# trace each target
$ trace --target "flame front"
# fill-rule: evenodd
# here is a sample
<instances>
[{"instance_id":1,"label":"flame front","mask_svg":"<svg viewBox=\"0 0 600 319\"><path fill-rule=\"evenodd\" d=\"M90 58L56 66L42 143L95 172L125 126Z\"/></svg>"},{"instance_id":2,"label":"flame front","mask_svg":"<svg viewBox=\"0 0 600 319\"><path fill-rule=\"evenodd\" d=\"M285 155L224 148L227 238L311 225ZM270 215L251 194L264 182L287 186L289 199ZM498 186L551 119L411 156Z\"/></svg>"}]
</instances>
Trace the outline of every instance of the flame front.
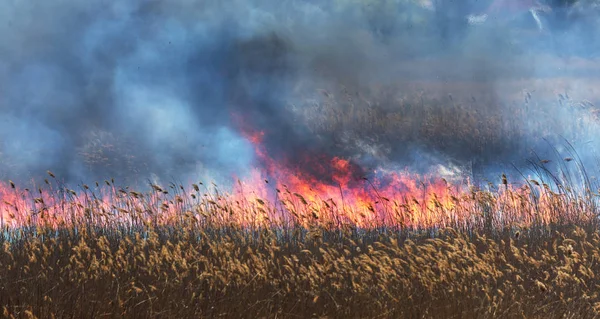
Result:
<instances>
[{"instance_id":1,"label":"flame front","mask_svg":"<svg viewBox=\"0 0 600 319\"><path fill-rule=\"evenodd\" d=\"M260 227L301 225L307 227L318 226L330 228L356 227L372 229L381 227L417 230L450 227L458 229L475 229L486 227L524 226L590 218L594 218L596 203L574 194L555 193L545 184L536 183L519 187L505 183L493 191L476 190L469 185L451 185L444 180L433 176L421 176L404 171L367 170L350 159L310 150L299 150L298 155L280 154L272 156L265 144L266 132L252 129L246 125L240 125L240 131L254 146L258 164L247 178L240 179L228 193L201 183L184 186L171 184L166 190L156 184L148 194L116 187L113 182L96 183L94 188L84 185L77 191L63 187L54 188L57 183L48 182L41 188L21 189L12 183L0 183L0 222L3 227L37 226L56 227L77 223L100 225L170 224L187 220L206 226L223 226Z\"/></svg>"},{"instance_id":2,"label":"flame front","mask_svg":"<svg viewBox=\"0 0 600 319\"><path fill-rule=\"evenodd\" d=\"M269 199L282 203L286 212L291 213L304 224L317 223L321 221L340 224L350 224L362 227L390 226L394 224L413 225L428 227L439 223L440 211L451 209L454 205L452 198L458 189L447 184L444 180L402 172L367 171L350 160L336 156L329 156L325 154L316 154L312 151L302 152L292 160L284 156L279 161L272 158L263 143L265 132L252 130L246 125L241 125L241 131L248 141L253 144L259 165L254 171L250 179L242 183L234 194L239 198L253 194L256 198ZM398 219L402 214L396 214L395 221L391 219L394 211L398 213L401 209L408 210L412 213ZM274 181L272 187L270 181Z\"/></svg>"}]
</instances>

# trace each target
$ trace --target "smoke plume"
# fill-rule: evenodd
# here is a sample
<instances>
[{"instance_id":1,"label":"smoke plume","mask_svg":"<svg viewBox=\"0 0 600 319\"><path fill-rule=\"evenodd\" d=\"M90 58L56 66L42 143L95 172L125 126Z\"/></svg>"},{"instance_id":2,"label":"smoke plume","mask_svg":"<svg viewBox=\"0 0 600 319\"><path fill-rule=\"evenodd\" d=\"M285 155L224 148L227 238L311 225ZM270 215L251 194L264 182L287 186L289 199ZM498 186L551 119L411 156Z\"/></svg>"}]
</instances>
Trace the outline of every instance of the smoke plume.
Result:
<instances>
[{"instance_id":1,"label":"smoke plume","mask_svg":"<svg viewBox=\"0 0 600 319\"><path fill-rule=\"evenodd\" d=\"M5 1L0 4L0 129L0 160L3 177L25 180L39 176L49 169L71 184L113 177L124 183L137 183L153 176L166 180L211 179L226 181L260 163L245 135L250 131L264 132L264 147L275 160L295 165L307 165L303 159L334 155L351 159L358 177L376 167L407 168L419 173L465 172L495 175L513 163L521 164L546 156L570 156L570 143L584 162L593 161L598 127L592 115L594 109L592 55L596 46L597 18L586 17L552 30L553 36L504 26L468 25L467 16L480 14L484 8L479 1L462 1L460 6L413 1L343 1L327 4L313 1L271 0L241 1L134 0L113 2L61 0L62 1Z\"/></svg>"}]
</instances>

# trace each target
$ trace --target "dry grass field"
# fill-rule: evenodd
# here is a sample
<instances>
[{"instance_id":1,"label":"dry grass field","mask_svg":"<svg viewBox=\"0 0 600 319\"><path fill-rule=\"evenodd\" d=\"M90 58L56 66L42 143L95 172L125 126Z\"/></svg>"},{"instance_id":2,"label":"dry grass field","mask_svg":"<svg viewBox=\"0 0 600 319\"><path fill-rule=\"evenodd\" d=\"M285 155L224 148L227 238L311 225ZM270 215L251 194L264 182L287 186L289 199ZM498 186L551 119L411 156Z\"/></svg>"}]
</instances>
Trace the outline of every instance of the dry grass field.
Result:
<instances>
[{"instance_id":1,"label":"dry grass field","mask_svg":"<svg viewBox=\"0 0 600 319\"><path fill-rule=\"evenodd\" d=\"M173 184L165 188L155 185L147 194L117 187L110 181L76 190L63 189L50 172L48 184L36 190L21 189L12 183L3 185L2 230L0 237L0 300L3 316L10 318L142 318L255 317L509 318L594 318L600 316L599 284L600 237L596 193L578 194L563 188L555 192L549 185L532 180L530 186L514 187L503 181L497 189L461 191L428 187L421 192L384 199L385 204L317 199L283 190L277 202L270 202L239 191L227 193L197 183L188 188Z\"/></svg>"},{"instance_id":2,"label":"dry grass field","mask_svg":"<svg viewBox=\"0 0 600 319\"><path fill-rule=\"evenodd\" d=\"M221 190L214 185L190 184L152 185L146 192L119 186L113 179L69 189L50 172L42 185L25 189L10 181L0 186L2 232L0 236L0 311L5 318L347 318L600 318L600 262L600 231L598 227L598 192L590 182L582 190L538 176L518 181L502 176L486 188L407 173L393 173L391 182L362 181L367 187L354 189L346 175L333 174L333 179L347 182L348 189L339 189L294 177L294 171L280 174L281 181L267 181L261 175L239 182L233 190ZM376 146L371 154L382 159L402 155L397 145L412 143L437 149L460 161L476 154L491 164L518 148L526 136L550 134L556 118L542 106L563 107L582 119L568 130L586 136L586 122L595 121L595 101L583 98L597 95L595 82L571 77L533 80L519 79L495 83L492 91L486 83L415 81L352 91L351 85L319 90L303 105L290 105L293 114L313 132L348 147L347 136L360 136ZM349 162L338 159L334 168L344 169ZM577 164L575 159L564 158L565 166ZM354 146L348 152L360 154L360 146ZM86 154L105 154L92 148ZM119 153L118 145L111 145L111 152ZM92 155L89 165L100 165ZM307 94L300 85L297 94Z\"/></svg>"},{"instance_id":3,"label":"dry grass field","mask_svg":"<svg viewBox=\"0 0 600 319\"><path fill-rule=\"evenodd\" d=\"M511 5L491 11L492 0L387 0L125 1L0 1L0 196L0 318L535 318L600 318L600 157L595 146L600 135L600 63L596 57L597 0L583 1L571 10L564 1L541 1L558 8L555 14Z\"/></svg>"}]
</instances>

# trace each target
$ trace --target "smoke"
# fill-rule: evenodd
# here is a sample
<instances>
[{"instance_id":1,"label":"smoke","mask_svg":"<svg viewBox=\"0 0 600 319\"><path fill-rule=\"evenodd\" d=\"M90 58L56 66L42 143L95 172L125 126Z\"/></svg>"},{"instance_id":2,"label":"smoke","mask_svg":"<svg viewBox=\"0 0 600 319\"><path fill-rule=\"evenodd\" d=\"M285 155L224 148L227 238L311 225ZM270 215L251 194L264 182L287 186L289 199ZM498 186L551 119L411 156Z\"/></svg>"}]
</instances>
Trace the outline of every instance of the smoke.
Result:
<instances>
[{"instance_id":1,"label":"smoke","mask_svg":"<svg viewBox=\"0 0 600 319\"><path fill-rule=\"evenodd\" d=\"M136 0L115 2L66 0L49 2L31 1L4 1L0 6L0 134L0 158L3 175L14 179L30 179L50 170L71 183L114 177L124 183L136 183L155 175L162 179L192 180L206 178L224 182L257 164L252 145L245 139L240 128L247 127L265 132L265 146L274 159L294 165L307 165L302 159L325 155L351 158L355 166L370 170L373 166L410 167L419 172L455 171L476 164L484 173L495 172L502 163L531 158L533 151L552 153L562 136L573 143L585 140L584 157L591 157L598 125L577 107L587 91L573 86L569 98L535 99L541 89L532 81L545 77L572 77L563 56L577 54L588 59L595 45L596 21L577 22L561 28L556 37L525 36L501 26L468 26L466 16L481 12L480 2L431 11L433 4L404 1L344 2L325 4L312 1L234 1ZM360 116L378 111L383 119L401 104L403 118L376 128L360 122ZM437 85L430 97L416 99L411 111L405 111L407 102L415 92L412 81ZM333 111L353 119L328 124L318 116ZM522 81L524 88L504 89L503 82ZM396 91L392 95L379 94L382 87ZM468 82L467 89L456 89L457 82ZM523 94L514 99L514 91Z\"/></svg>"}]
</instances>

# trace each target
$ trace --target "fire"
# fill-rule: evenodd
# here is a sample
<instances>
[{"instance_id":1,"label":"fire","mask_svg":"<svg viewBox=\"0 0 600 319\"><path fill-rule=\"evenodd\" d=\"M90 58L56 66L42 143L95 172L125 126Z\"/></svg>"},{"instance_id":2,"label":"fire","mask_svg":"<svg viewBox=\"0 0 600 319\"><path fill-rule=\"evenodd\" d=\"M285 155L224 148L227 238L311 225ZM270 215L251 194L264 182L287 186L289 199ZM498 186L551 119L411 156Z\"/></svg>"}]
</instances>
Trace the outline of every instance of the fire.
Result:
<instances>
[{"instance_id":1,"label":"fire","mask_svg":"<svg viewBox=\"0 0 600 319\"><path fill-rule=\"evenodd\" d=\"M181 185L171 185L167 190L153 184L152 191L144 194L117 188L111 182L91 188L85 187L80 191L53 188L52 184L34 190L24 189L0 182L0 222L2 227L42 226L54 228L76 224L103 226L169 225L186 220L206 226L238 225L243 227L300 225L308 227L318 225L331 228L352 227L372 228L381 227L415 230L454 227L473 229L488 227L524 226L590 218L595 218L595 205L579 200L571 200L563 194L554 193L543 185L526 186L518 188L508 185L495 192L481 191L461 191L442 183L425 183L407 173L389 173L374 181L363 181L370 186L346 188L306 179L306 176L293 176L280 173L278 178L290 178L272 185L258 168L248 179L239 182L237 188L230 193L204 191L196 184L186 188ZM344 170L348 168L343 160L332 159L332 163ZM535 201L530 197L534 192L538 194Z\"/></svg>"},{"instance_id":2,"label":"fire","mask_svg":"<svg viewBox=\"0 0 600 319\"><path fill-rule=\"evenodd\" d=\"M254 147L259 165L248 180L239 184L240 188L234 194L235 199L248 198L249 193L253 194L251 198L269 198L275 203L281 203L283 213L291 214L297 222L306 226L316 223L333 226L350 225L367 228L378 227L400 227L413 229L436 228L452 226L469 228L486 227L503 227L507 225L530 225L534 223L549 223L575 217L560 214L570 211L572 203L542 186L535 187L538 198L533 200L532 188L506 185L494 191L478 191L470 185L452 185L442 178L431 176L422 176L406 171L388 171L364 169L350 159L306 149L296 150L296 154L284 154L274 158L264 143L268 135L263 131L257 131L246 125L240 125L240 131Z\"/></svg>"},{"instance_id":3,"label":"fire","mask_svg":"<svg viewBox=\"0 0 600 319\"><path fill-rule=\"evenodd\" d=\"M100 225L107 225L113 223L118 223L122 225L131 225L144 219L152 219L159 223L169 222L182 209L183 205L172 200L168 201L156 193L145 195L134 192L128 192L122 189L118 189L106 180L106 186L97 183L96 189L92 189L86 185L80 192L66 188L55 189L49 181L45 187L38 187L21 189L10 182L8 185L0 182L0 221L2 226L18 227L27 225L34 226L58 227L82 222Z\"/></svg>"},{"instance_id":4,"label":"fire","mask_svg":"<svg viewBox=\"0 0 600 319\"><path fill-rule=\"evenodd\" d=\"M237 225L244 227L300 225L308 227L317 225L330 228L355 227L367 228L388 227L406 229L434 229L452 226L470 229L514 225L544 224L578 218L586 212L594 212L596 207L583 200L571 200L564 194L554 193L547 185L538 183L522 187L512 186L504 182L496 191L479 191L467 185L453 185L433 176L420 176L407 171L388 171L364 168L350 158L312 149L299 149L295 154L277 153L268 148L269 133L240 124L240 131L254 147L258 164L247 179L238 180L235 187L227 192L198 183L185 186L172 184L167 188L151 184L151 191L143 193L116 187L114 182L96 183L94 188L81 184L77 190L54 186L62 183L46 182L44 186L21 189L13 183L0 183L0 223L2 227L38 226L57 227L79 223L98 225L164 225L188 220L207 226ZM49 172L52 179L57 178Z\"/></svg>"},{"instance_id":5,"label":"fire","mask_svg":"<svg viewBox=\"0 0 600 319\"><path fill-rule=\"evenodd\" d=\"M336 219L363 227L367 227L391 221L385 221L385 215L389 215L389 211L401 206L413 210L413 215L404 224L414 224L417 219L420 226L427 226L437 220L429 214L439 208L450 208L454 206L452 198L453 188L442 180L421 176L407 172L390 172L368 171L349 159L308 150L301 150L291 158L289 154L285 154L276 160L272 157L264 144L265 132L253 130L250 126L243 124L239 126L242 133L254 147L259 165L249 180L241 185L254 194L259 194L263 198L271 198L288 203L300 200L301 204L312 206L307 215L315 219L331 219L333 216L318 216L329 211L330 203L343 206L337 213ZM273 180L275 196L269 194L269 190L266 186L269 180ZM290 207L284 207L288 210L295 210Z\"/></svg>"}]
</instances>

